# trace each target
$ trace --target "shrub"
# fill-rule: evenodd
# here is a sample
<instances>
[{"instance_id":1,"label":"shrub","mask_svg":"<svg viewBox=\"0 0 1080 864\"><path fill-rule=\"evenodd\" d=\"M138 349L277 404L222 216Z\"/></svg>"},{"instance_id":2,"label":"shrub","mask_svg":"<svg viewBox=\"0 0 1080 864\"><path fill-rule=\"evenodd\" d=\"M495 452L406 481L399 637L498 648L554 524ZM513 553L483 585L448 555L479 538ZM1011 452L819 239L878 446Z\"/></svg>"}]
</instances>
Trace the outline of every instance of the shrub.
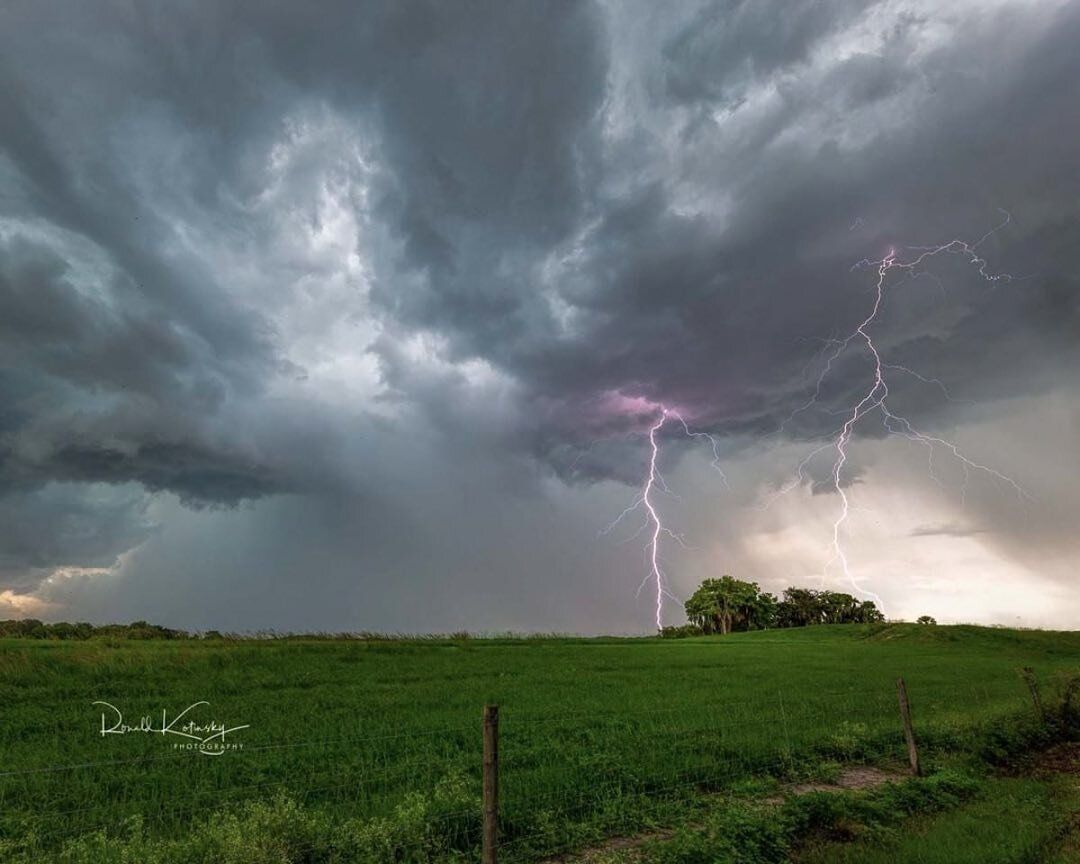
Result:
<instances>
[{"instance_id":1,"label":"shrub","mask_svg":"<svg viewBox=\"0 0 1080 864\"><path fill-rule=\"evenodd\" d=\"M705 635L703 630L700 626L693 624L686 624L678 626L669 626L662 628L659 635L663 638L684 638Z\"/></svg>"}]
</instances>

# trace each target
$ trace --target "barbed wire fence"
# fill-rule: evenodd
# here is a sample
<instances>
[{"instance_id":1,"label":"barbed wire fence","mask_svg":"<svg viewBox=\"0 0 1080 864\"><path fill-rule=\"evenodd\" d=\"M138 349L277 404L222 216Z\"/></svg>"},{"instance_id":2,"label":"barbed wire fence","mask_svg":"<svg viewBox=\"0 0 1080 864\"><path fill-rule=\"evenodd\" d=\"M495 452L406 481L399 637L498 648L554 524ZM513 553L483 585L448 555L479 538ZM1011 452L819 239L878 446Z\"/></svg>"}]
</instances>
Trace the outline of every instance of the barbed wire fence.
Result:
<instances>
[{"instance_id":1,"label":"barbed wire fence","mask_svg":"<svg viewBox=\"0 0 1080 864\"><path fill-rule=\"evenodd\" d=\"M485 706L482 714L451 726L387 734L251 744L240 753L205 759L182 750L119 759L27 766L0 770L0 861L25 862L105 860L109 848L126 843L179 843L200 826L233 826L239 842L281 845L284 860L299 862L374 860L405 862L464 858L485 863L534 861L674 821L704 799L752 787L777 789L819 775L823 765L890 764L897 773L919 771L917 746L946 747L978 718L1024 709L1027 695L1018 685L1015 702L975 685L964 695L914 690L910 701L902 684L899 692L886 688L799 692L774 689L734 699L706 691L692 702L666 708L579 711L539 716L515 712L512 706Z\"/></svg>"}]
</instances>

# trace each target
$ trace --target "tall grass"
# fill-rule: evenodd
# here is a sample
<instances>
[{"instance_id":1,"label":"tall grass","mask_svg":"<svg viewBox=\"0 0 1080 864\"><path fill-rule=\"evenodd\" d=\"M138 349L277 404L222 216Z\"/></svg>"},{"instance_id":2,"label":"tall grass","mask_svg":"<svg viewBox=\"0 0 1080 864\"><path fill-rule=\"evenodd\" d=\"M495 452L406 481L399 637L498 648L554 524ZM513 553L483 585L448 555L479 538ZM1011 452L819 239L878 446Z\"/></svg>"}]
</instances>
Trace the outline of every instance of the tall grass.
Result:
<instances>
[{"instance_id":1,"label":"tall grass","mask_svg":"<svg viewBox=\"0 0 1080 864\"><path fill-rule=\"evenodd\" d=\"M121 849L117 836L146 856L172 842L218 844L231 831L274 812L313 848L309 860L338 860L313 850L317 842L354 850L352 861L448 858L474 848L478 836L480 705L500 703L504 833L523 855L647 823L664 803L730 787L748 778L796 773L817 759L899 759L902 745L896 711L894 678L905 675L921 740L929 747L957 747L978 727L1027 709L1027 694L1015 671L1026 664L1046 674L1078 664L1078 635L944 627L848 626L681 640L323 640L27 643L0 641L0 840L13 856L45 861L71 842ZM208 700L214 717L251 727L237 735L245 749L212 757L174 751L157 735L100 736L96 700L107 700L131 719Z\"/></svg>"}]
</instances>

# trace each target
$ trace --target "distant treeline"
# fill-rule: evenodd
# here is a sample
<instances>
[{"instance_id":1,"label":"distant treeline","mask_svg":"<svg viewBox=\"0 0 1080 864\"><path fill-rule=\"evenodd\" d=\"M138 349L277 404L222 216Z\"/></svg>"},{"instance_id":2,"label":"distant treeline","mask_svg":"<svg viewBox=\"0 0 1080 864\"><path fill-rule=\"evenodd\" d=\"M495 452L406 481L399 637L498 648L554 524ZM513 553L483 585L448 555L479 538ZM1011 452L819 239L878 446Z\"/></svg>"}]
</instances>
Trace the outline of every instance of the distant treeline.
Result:
<instances>
[{"instance_id":1,"label":"distant treeline","mask_svg":"<svg viewBox=\"0 0 1080 864\"><path fill-rule=\"evenodd\" d=\"M212 630L194 632L169 628L141 621L124 624L94 625L86 622L70 623L66 622L46 623L36 619L27 618L16 620L0 620L0 638L21 638L51 640L85 640L93 638L113 638L139 640L196 640L200 639L249 640L344 640L393 642L400 641L462 641L478 637L463 631L444 634L383 633L366 631L316 632L303 633L262 630L237 633ZM501 633L490 636L496 639L528 639L573 638L554 633L522 634Z\"/></svg>"},{"instance_id":2,"label":"distant treeline","mask_svg":"<svg viewBox=\"0 0 1080 864\"><path fill-rule=\"evenodd\" d=\"M761 590L757 584L724 576L719 579L706 579L685 604L688 625L663 628L660 636L677 637L752 630L809 626L819 624L867 623L883 622L885 617L872 601L863 601L844 593L791 587L784 591L781 599ZM22 638L52 640L82 640L104 637L138 640L226 639L231 640L300 640L414 641L421 640L459 641L476 638L467 632L419 635L359 632L284 633L267 630L245 633L224 633L214 630L191 632L138 621L129 624L49 623L30 618L0 621L0 638ZM516 639L568 638L559 634L505 634L494 634L491 638ZM934 623L925 616L919 623Z\"/></svg>"},{"instance_id":3,"label":"distant treeline","mask_svg":"<svg viewBox=\"0 0 1080 864\"><path fill-rule=\"evenodd\" d=\"M128 624L112 624L96 626L86 622L70 623L66 622L46 623L36 619L27 619L0 621L0 638L13 637L36 639L67 640L84 640L96 637L115 637L131 639L190 639L199 637L185 631L172 629L139 621Z\"/></svg>"},{"instance_id":4,"label":"distant treeline","mask_svg":"<svg viewBox=\"0 0 1080 864\"><path fill-rule=\"evenodd\" d=\"M781 599L761 590L757 583L739 580L726 575L718 579L706 579L684 605L689 623L680 627L666 627L661 632L661 636L674 637L753 630L810 626L820 624L870 623L884 622L885 617L873 601L861 601L851 595L838 592L791 587L784 591Z\"/></svg>"}]
</instances>

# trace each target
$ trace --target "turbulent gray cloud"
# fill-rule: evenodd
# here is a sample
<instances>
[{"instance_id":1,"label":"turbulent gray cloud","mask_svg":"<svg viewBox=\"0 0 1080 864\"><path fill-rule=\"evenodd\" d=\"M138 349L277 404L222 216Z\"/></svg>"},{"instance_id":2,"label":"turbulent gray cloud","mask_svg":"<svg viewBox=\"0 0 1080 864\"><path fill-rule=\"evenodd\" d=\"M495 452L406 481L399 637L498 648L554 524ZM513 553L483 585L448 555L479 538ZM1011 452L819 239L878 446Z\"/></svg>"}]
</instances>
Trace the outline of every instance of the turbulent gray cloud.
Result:
<instances>
[{"instance_id":1,"label":"turbulent gray cloud","mask_svg":"<svg viewBox=\"0 0 1080 864\"><path fill-rule=\"evenodd\" d=\"M0 16L0 475L0 508L20 519L0 535L0 588L76 611L133 608L143 616L215 624L185 602L183 556L168 531L214 551L197 578L227 581L238 598L265 584L303 584L305 566L336 574L300 618L316 627L355 571L371 603L358 607L356 627L410 627L409 598L416 590L454 596L542 584L550 607L540 621L506 598L456 626L589 626L571 609L634 579L635 561L569 556L586 512L597 530L620 511L641 471L643 425L661 401L722 440L724 462L736 469L821 443L865 384L869 358L854 351L837 360L818 386L830 343L867 316L875 272L852 264L909 246L980 237L1011 216L980 248L991 269L1017 278L989 283L961 256L940 255L916 278L892 278L875 339L889 360L893 408L933 431L958 427L981 461L1024 466L1046 500L1074 500L997 431L1018 399L1075 405L1080 298L1072 255L1079 233L1073 143L1080 135L1077 5L1004 0L940 7L924 0L841 0L813 5L706 0L670 9L650 3L489 3L460 6L423 2L288 4L8 4ZM998 490L974 484L963 505L979 509L980 540L1011 561L1026 555ZM707 505L751 536L728 544L749 570L766 560L750 540L762 528L733 517L756 504L739 498ZM862 495L892 464L874 446L854 454L843 481ZM961 538L964 513L941 512L906 527L906 535ZM233 626L288 625L288 610L267 605L227 618ZM800 491L829 505L822 464L810 464ZM596 626L630 629L640 623L622 606ZM785 485L768 469L748 481L754 494ZM59 571L108 569L124 556L110 579L90 573L57 582ZM858 437L879 440L887 430L869 417ZM1052 436L1056 448L1075 446L1076 427ZM1071 546L1057 528L1054 555Z\"/></svg>"},{"instance_id":2,"label":"turbulent gray cloud","mask_svg":"<svg viewBox=\"0 0 1080 864\"><path fill-rule=\"evenodd\" d=\"M50 484L31 493L0 499L0 544L0 574L6 588L30 590L55 571L70 568L106 568L111 566L119 555L146 540L157 527L146 517L147 499L137 488L96 484Z\"/></svg>"}]
</instances>

